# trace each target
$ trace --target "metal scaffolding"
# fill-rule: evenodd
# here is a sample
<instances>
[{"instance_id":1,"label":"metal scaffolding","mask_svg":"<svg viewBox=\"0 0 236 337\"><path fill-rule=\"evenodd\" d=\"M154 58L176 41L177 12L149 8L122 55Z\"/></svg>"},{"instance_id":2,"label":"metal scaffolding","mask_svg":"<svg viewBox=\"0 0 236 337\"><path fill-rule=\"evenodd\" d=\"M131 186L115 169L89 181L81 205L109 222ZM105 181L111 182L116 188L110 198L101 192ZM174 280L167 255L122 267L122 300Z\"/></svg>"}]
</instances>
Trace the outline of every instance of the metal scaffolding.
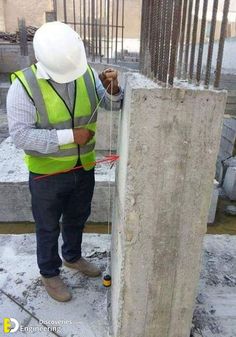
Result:
<instances>
[{"instance_id":1,"label":"metal scaffolding","mask_svg":"<svg viewBox=\"0 0 236 337\"><path fill-rule=\"evenodd\" d=\"M200 10L200 0L143 0L142 7L141 39L140 54L140 68L142 73L152 78L165 85L173 85L175 76L179 79L187 80L191 83L198 85L203 81L206 88L208 88L213 79L214 88L219 88L223 56L224 44L226 34L227 22L230 0L224 0L223 18L221 24L221 29L218 49L216 61L215 75L212 74L213 52L216 46L215 41L215 36L218 8L218 0L214 0L212 8L208 7L208 0L203 0L202 10ZM210 24L210 32L208 42L206 36L207 12L212 12L212 16ZM202 65L205 64L205 69Z\"/></svg>"},{"instance_id":2,"label":"metal scaffolding","mask_svg":"<svg viewBox=\"0 0 236 337\"><path fill-rule=\"evenodd\" d=\"M101 63L104 58L107 63L111 61L117 63L117 59L123 59L124 51L123 47L124 29L124 0L54 0L55 4L54 7L56 10L57 18L66 23L71 25L80 35L84 42L87 54L94 62L97 58Z\"/></svg>"}]
</instances>

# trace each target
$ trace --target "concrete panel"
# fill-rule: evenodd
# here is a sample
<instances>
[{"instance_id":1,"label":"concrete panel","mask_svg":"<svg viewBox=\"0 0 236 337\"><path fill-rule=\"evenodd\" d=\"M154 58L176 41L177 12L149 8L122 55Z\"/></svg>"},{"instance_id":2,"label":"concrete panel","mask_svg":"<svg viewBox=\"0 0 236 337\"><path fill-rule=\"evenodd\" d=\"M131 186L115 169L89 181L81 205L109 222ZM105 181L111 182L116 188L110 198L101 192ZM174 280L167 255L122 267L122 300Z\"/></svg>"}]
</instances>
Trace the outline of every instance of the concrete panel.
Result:
<instances>
[{"instance_id":1,"label":"concrete panel","mask_svg":"<svg viewBox=\"0 0 236 337\"><path fill-rule=\"evenodd\" d=\"M112 316L113 336L118 337L189 337L199 271L203 237L205 232L211 196L215 165L220 139L222 120L226 102L226 93L192 88L184 85L175 89L162 88L139 74L129 75L127 80L124 107L121 118L119 149L120 160L117 175L113 224L112 267Z\"/></svg>"},{"instance_id":2,"label":"concrete panel","mask_svg":"<svg viewBox=\"0 0 236 337\"><path fill-rule=\"evenodd\" d=\"M117 148L117 143L118 127L120 111L113 111L112 113L112 117L110 116L112 111L108 111L104 109L99 109L98 114L97 126L96 141L96 150L109 151L110 147L110 126L111 128L111 150L116 150ZM110 120L111 117L111 122Z\"/></svg>"},{"instance_id":3,"label":"concrete panel","mask_svg":"<svg viewBox=\"0 0 236 337\"><path fill-rule=\"evenodd\" d=\"M26 67L35 62L35 60L32 43L28 43L28 48L29 56L21 56L20 48L20 44L0 43L0 73L10 73Z\"/></svg>"},{"instance_id":4,"label":"concrete panel","mask_svg":"<svg viewBox=\"0 0 236 337\"><path fill-rule=\"evenodd\" d=\"M226 194L230 200L236 200L236 167L228 167L228 168L225 175L223 186L223 188Z\"/></svg>"},{"instance_id":5,"label":"concrete panel","mask_svg":"<svg viewBox=\"0 0 236 337\"><path fill-rule=\"evenodd\" d=\"M219 190L218 189L219 183L215 180L214 179L214 184L212 193L210 206L208 216L208 224L213 224L215 220L215 218L217 206L219 194Z\"/></svg>"},{"instance_id":6,"label":"concrete panel","mask_svg":"<svg viewBox=\"0 0 236 337\"><path fill-rule=\"evenodd\" d=\"M6 83L0 83L0 109L5 109L6 107L6 98L8 90L9 90L10 84L5 82Z\"/></svg>"},{"instance_id":7,"label":"concrete panel","mask_svg":"<svg viewBox=\"0 0 236 337\"><path fill-rule=\"evenodd\" d=\"M28 173L23 161L23 151L16 149L12 143L10 138L8 138L0 144L0 170L1 174L0 181L0 222L33 221L31 210L31 204L30 195L28 187ZM114 166L110 172L110 166L105 164L101 164L96 167L96 176L95 174L96 183L92 206L92 212L89 221L98 222L106 222L108 218L108 208L109 196L108 181L111 180L111 199L114 193L114 188L115 168ZM100 158L100 154L98 152L98 158Z\"/></svg>"},{"instance_id":8,"label":"concrete panel","mask_svg":"<svg viewBox=\"0 0 236 337\"><path fill-rule=\"evenodd\" d=\"M221 138L219 152L217 160L216 175L216 179L221 182L222 173L221 170L221 162L230 157L233 153L235 144L236 134L236 119L233 117L227 118L229 117L225 117L222 129L222 133Z\"/></svg>"}]
</instances>

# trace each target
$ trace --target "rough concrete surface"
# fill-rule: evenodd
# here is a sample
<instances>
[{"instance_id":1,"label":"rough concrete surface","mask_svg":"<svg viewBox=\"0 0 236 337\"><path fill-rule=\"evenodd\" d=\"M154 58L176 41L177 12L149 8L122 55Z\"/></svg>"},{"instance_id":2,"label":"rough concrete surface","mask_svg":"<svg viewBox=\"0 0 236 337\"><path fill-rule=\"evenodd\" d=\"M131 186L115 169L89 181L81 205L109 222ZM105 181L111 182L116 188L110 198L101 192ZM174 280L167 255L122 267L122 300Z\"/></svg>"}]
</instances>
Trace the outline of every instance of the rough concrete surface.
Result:
<instances>
[{"instance_id":1,"label":"rough concrete surface","mask_svg":"<svg viewBox=\"0 0 236 337\"><path fill-rule=\"evenodd\" d=\"M63 337L108 337L107 307L110 302L110 290L104 288L101 284L101 278L90 279L72 270L63 267L61 274L64 280L71 288L73 295L72 301L64 304L55 301L46 294L40 280L36 263L36 246L34 233L24 235L0 235L0 288L9 294L39 319L59 322L49 326L59 326L58 336ZM225 235L206 235L204 241L203 260L201 274L193 320L192 337L236 337L236 323L236 237ZM97 235L85 234L83 242L83 254L91 261L97 264L104 270L106 266L106 251L110 252L110 237L106 235ZM7 317L16 318L21 326L28 327L43 327L38 322L2 293L0 293L0 304L3 309L0 321L0 328L2 332L2 318ZM41 332L18 332L11 335L18 337L28 336L45 337L53 336L53 333ZM68 321L66 325L59 321Z\"/></svg>"},{"instance_id":2,"label":"rough concrete surface","mask_svg":"<svg viewBox=\"0 0 236 337\"><path fill-rule=\"evenodd\" d=\"M63 279L69 286L72 292L73 297L71 301L66 303L60 303L50 298L45 291L41 282L36 261L36 250L35 235L29 234L24 235L0 235L0 262L1 266L0 273L0 289L9 294L19 303L32 313L39 319L45 321L54 321L59 323L54 324L46 323L47 326L60 326L57 332L59 337L108 337L107 304L107 297L109 290L102 285L102 278L89 278L76 271L63 267L61 275ZM106 252L110 250L110 236L106 235L102 235L102 240L100 235L88 235L84 234L83 255L91 261L101 267L104 271L106 267ZM2 325L3 317L11 317L17 319L20 325L24 327L43 327L39 323L4 294L0 292L0 298L1 312L0 328L3 332ZM21 332L19 331L13 334L17 337L30 336L40 337L53 336L52 332ZM58 322L59 321L67 321L67 323Z\"/></svg>"},{"instance_id":3,"label":"rough concrete surface","mask_svg":"<svg viewBox=\"0 0 236 337\"><path fill-rule=\"evenodd\" d=\"M0 170L1 174L0 179L0 202L1 206L0 211L0 221L4 222L29 221L33 221L31 209L30 195L28 187L28 172L26 167L23 162L23 151L15 148L10 138L8 138L0 144ZM92 211L89 221L102 222L107 221L107 215L109 196L108 182L111 181L111 196L114 190L115 166L110 169L110 165L105 163L96 166L96 176L95 174L96 183L92 206ZM101 159L101 155L96 156Z\"/></svg>"},{"instance_id":4,"label":"rough concrete surface","mask_svg":"<svg viewBox=\"0 0 236 337\"><path fill-rule=\"evenodd\" d=\"M224 179L223 188L227 196L230 200L236 200L236 167L228 167L228 168L225 175Z\"/></svg>"},{"instance_id":5,"label":"rough concrete surface","mask_svg":"<svg viewBox=\"0 0 236 337\"><path fill-rule=\"evenodd\" d=\"M7 121L7 117L5 109L0 109L0 143L6 138L9 136L8 126Z\"/></svg>"},{"instance_id":6,"label":"rough concrete surface","mask_svg":"<svg viewBox=\"0 0 236 337\"><path fill-rule=\"evenodd\" d=\"M110 117L111 111L108 111L103 109L99 109L97 124L96 141L96 150L106 151L110 150L110 123L112 124L111 127L111 150L116 150L117 146L118 125L120 112L118 111L113 111L112 114L112 119L110 119Z\"/></svg>"},{"instance_id":7,"label":"rough concrete surface","mask_svg":"<svg viewBox=\"0 0 236 337\"><path fill-rule=\"evenodd\" d=\"M124 106L121 117L119 150L120 160L117 173L115 205L113 224L112 265L113 286L112 291L112 322L115 337L187 337L190 333L193 306L199 274L201 252L203 236L206 231L207 216L211 197L216 158L220 140L221 128L227 93L205 90L181 84L180 88L163 88L139 74L132 74L127 79Z\"/></svg>"},{"instance_id":8,"label":"rough concrete surface","mask_svg":"<svg viewBox=\"0 0 236 337\"><path fill-rule=\"evenodd\" d=\"M236 237L227 235L206 235L204 242L203 260L198 291L198 295L196 301L196 306L194 311L193 320L192 337L236 337Z\"/></svg>"},{"instance_id":9,"label":"rough concrete surface","mask_svg":"<svg viewBox=\"0 0 236 337\"><path fill-rule=\"evenodd\" d=\"M219 191L218 189L219 183L214 179L213 191L212 192L211 201L209 210L207 223L212 224L214 223L215 219L216 212L218 200L219 195Z\"/></svg>"}]
</instances>

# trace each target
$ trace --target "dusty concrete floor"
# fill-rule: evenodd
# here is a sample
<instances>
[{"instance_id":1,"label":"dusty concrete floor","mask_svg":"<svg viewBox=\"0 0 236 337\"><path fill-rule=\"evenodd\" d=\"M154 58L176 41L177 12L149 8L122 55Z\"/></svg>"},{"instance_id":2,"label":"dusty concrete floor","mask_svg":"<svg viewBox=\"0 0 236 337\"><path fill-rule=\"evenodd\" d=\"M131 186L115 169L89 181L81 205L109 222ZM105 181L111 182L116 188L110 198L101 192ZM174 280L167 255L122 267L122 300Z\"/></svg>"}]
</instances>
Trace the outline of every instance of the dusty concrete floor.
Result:
<instances>
[{"instance_id":1,"label":"dusty concrete floor","mask_svg":"<svg viewBox=\"0 0 236 337\"><path fill-rule=\"evenodd\" d=\"M192 333L192 337L236 337L236 236L224 235L206 235L204 242L203 260L195 311L193 319L194 327Z\"/></svg>"},{"instance_id":2,"label":"dusty concrete floor","mask_svg":"<svg viewBox=\"0 0 236 337\"><path fill-rule=\"evenodd\" d=\"M12 296L15 300L32 313L39 319L45 321L56 321L60 324L52 324L46 323L47 326L58 326L57 335L63 337L106 337L108 333L107 310L107 303L108 289L103 287L101 277L95 278L88 278L77 272L64 267L62 270L62 277L72 290L73 298L69 303L59 303L50 298L44 290L40 280L36 263L35 248L35 234L26 234L24 235L0 235L0 288ZM110 240L109 235L92 235L84 234L84 239L83 248L84 256L98 265L104 270L106 263L105 252L109 250ZM4 311L3 317L11 317L17 319L22 327L43 327L33 318L4 294L0 292L0 304ZM21 332L19 330L13 336L33 336L40 337L53 336L52 332ZM67 321L67 324L62 322L57 321ZM2 326L2 318L0 324Z\"/></svg>"},{"instance_id":3,"label":"dusty concrete floor","mask_svg":"<svg viewBox=\"0 0 236 337\"><path fill-rule=\"evenodd\" d=\"M0 143L9 136L7 120L7 117L5 109L0 109Z\"/></svg>"},{"instance_id":4,"label":"dusty concrete floor","mask_svg":"<svg viewBox=\"0 0 236 337\"><path fill-rule=\"evenodd\" d=\"M56 321L51 325L47 322L47 326L59 326L57 335L63 337L108 337L107 305L110 291L102 286L101 278L91 279L67 268L62 268L62 277L72 290L73 298L71 302L65 303L59 303L50 298L45 292L40 280L36 264L35 247L35 234L24 234L22 235L0 235L0 288L10 295L19 303L42 321ZM193 321L192 337L236 337L236 236L224 235L206 235L204 241L203 259L201 275ZM110 237L105 235L84 234L83 252L85 256L98 265L104 270L106 265L106 253L110 248ZM28 328L43 326L5 295L0 292L0 304L4 309L4 317L11 317L17 319L22 326ZM53 336L52 332L18 332L13 335L19 337L27 336L46 337Z\"/></svg>"}]
</instances>

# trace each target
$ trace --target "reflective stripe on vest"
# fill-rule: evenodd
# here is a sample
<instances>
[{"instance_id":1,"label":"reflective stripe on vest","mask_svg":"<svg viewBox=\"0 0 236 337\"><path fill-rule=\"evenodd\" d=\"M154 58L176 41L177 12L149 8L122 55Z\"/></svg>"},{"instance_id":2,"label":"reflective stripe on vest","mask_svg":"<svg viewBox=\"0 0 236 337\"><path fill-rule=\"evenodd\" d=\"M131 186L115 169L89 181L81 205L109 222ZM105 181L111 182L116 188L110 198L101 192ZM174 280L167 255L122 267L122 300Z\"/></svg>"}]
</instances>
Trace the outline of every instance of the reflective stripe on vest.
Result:
<instances>
[{"instance_id":1,"label":"reflective stripe on vest","mask_svg":"<svg viewBox=\"0 0 236 337\"><path fill-rule=\"evenodd\" d=\"M30 67L23 70L23 72L31 90L33 100L36 108L40 116L40 121L39 126L46 129L55 128L59 130L62 129L71 127L70 121L66 121L61 123L53 124L50 123L41 91L34 72L31 67ZM94 112L97 106L97 101L96 96L94 90L94 85L90 76L88 70L87 70L83 77L84 79L90 101L91 107L91 111ZM97 111L90 120L91 116L77 117L74 118L74 122L75 126L87 125L89 121L89 123L95 123L97 120Z\"/></svg>"},{"instance_id":2,"label":"reflective stripe on vest","mask_svg":"<svg viewBox=\"0 0 236 337\"><path fill-rule=\"evenodd\" d=\"M66 121L58 123L50 123L43 96L33 69L30 67L23 70L24 75L26 79L31 90L32 98L34 102L36 108L40 117L40 122L36 123L38 128L49 129L55 129L59 130L71 128L71 120ZM48 154L45 154L35 151L28 150L24 152L28 155L39 157L61 157L74 156L78 155L78 147L65 149L61 149L57 152ZM88 70L87 70L83 77L87 90L91 106L91 112L95 111L97 104L97 99L96 94L94 88L94 84L92 80ZM91 115L78 117L74 117L74 127L84 126L88 124L96 123L97 119L97 112L96 110L91 119ZM80 154L82 155L90 152L94 150L95 146L95 142L80 147Z\"/></svg>"},{"instance_id":3,"label":"reflective stripe on vest","mask_svg":"<svg viewBox=\"0 0 236 337\"><path fill-rule=\"evenodd\" d=\"M25 151L26 154L39 157L59 157L74 156L78 155L78 148L76 147L68 149L62 149L59 151L54 153L50 153L46 154L40 153L36 151ZM94 143L83 145L85 146L80 146L80 154L82 155L90 152L94 150L95 146L95 142L92 142Z\"/></svg>"},{"instance_id":4,"label":"reflective stripe on vest","mask_svg":"<svg viewBox=\"0 0 236 337\"><path fill-rule=\"evenodd\" d=\"M21 83L23 87L35 106L37 116L36 127L48 129L71 129L72 127L83 127L94 132L96 131L97 112L93 115L94 109L96 109L99 99L96 93L96 83L94 78L92 69L88 66L86 73L81 77L74 81L75 85L73 112L69 109L66 103L50 82L44 79L38 79L36 76L36 68L34 65L27 69L15 72L11 76L12 82L17 78ZM59 151L55 153L45 154L34 151L26 151L25 162L30 172L41 174L48 174L71 169L77 164L79 155L81 163L86 171L91 170L95 165L96 158L95 155L95 136L87 145L80 146L78 152L78 145L74 143L59 146ZM71 122L73 117L74 125Z\"/></svg>"},{"instance_id":5,"label":"reflective stripe on vest","mask_svg":"<svg viewBox=\"0 0 236 337\"><path fill-rule=\"evenodd\" d=\"M31 67L24 69L23 72L28 83L30 87L32 95L32 98L34 102L36 108L40 115L40 127L44 129L46 129L50 128L50 123L48 117L44 100L35 75Z\"/></svg>"}]
</instances>

